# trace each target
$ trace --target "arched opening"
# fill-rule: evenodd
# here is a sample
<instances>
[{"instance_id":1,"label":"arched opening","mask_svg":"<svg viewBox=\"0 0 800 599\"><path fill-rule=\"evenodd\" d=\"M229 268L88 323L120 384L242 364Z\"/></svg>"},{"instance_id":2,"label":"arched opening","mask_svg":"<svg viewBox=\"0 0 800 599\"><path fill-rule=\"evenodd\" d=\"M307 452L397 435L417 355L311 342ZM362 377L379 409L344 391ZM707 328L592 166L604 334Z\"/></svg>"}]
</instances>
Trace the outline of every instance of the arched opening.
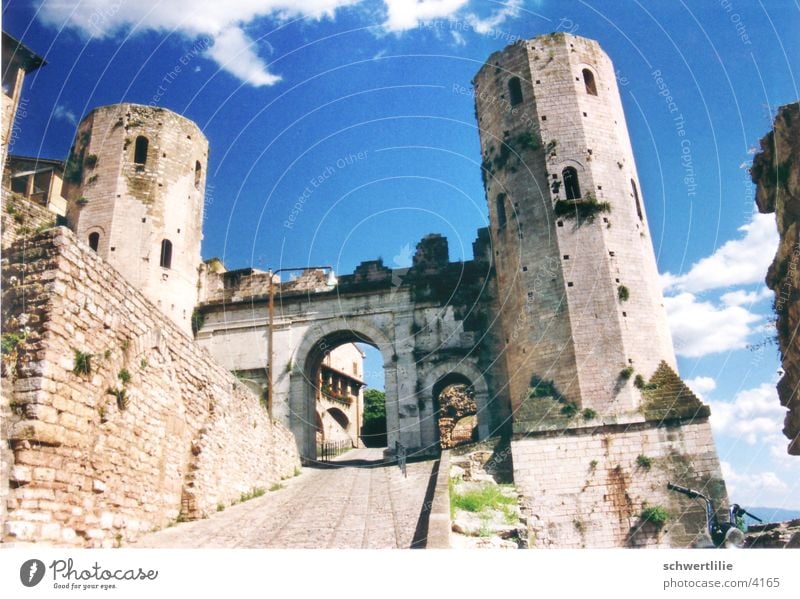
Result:
<instances>
[{"instance_id":1,"label":"arched opening","mask_svg":"<svg viewBox=\"0 0 800 599\"><path fill-rule=\"evenodd\" d=\"M562 176L567 200L575 200L580 198L581 196L577 170L573 167L566 167L562 172Z\"/></svg>"},{"instance_id":2,"label":"arched opening","mask_svg":"<svg viewBox=\"0 0 800 599\"><path fill-rule=\"evenodd\" d=\"M91 249L96 252L98 251L100 236L99 232L91 232L88 237L88 242Z\"/></svg>"},{"instance_id":3,"label":"arched opening","mask_svg":"<svg viewBox=\"0 0 800 599\"><path fill-rule=\"evenodd\" d=\"M145 165L147 161L147 158L149 142L145 136L137 136L135 141L134 156L134 162L139 165Z\"/></svg>"},{"instance_id":4,"label":"arched opening","mask_svg":"<svg viewBox=\"0 0 800 599\"><path fill-rule=\"evenodd\" d=\"M637 214L640 220L643 220L643 213L638 192L637 186L634 180L632 178L631 181L632 192L634 197Z\"/></svg>"},{"instance_id":5,"label":"arched opening","mask_svg":"<svg viewBox=\"0 0 800 599\"><path fill-rule=\"evenodd\" d=\"M172 245L171 241L165 239L161 241L160 260L160 266L164 268L171 268L172 250Z\"/></svg>"},{"instance_id":6,"label":"arched opening","mask_svg":"<svg viewBox=\"0 0 800 599\"><path fill-rule=\"evenodd\" d=\"M523 102L523 96L521 86L521 82L519 77L513 77L508 81L508 85L509 101L511 106L515 106Z\"/></svg>"},{"instance_id":7,"label":"arched opening","mask_svg":"<svg viewBox=\"0 0 800 599\"><path fill-rule=\"evenodd\" d=\"M597 96L597 91L594 74L588 69L583 69L582 73L585 86L586 94Z\"/></svg>"},{"instance_id":8,"label":"arched opening","mask_svg":"<svg viewBox=\"0 0 800 599\"><path fill-rule=\"evenodd\" d=\"M496 212L497 218L498 228L504 228L507 224L506 201L506 193L501 193L497 195L495 200L496 204Z\"/></svg>"},{"instance_id":9,"label":"arched opening","mask_svg":"<svg viewBox=\"0 0 800 599\"><path fill-rule=\"evenodd\" d=\"M383 389L385 384L383 367L385 360L373 339L350 329L327 334L310 345L308 338L298 349L296 356L300 368L292 371L290 385L291 426L300 446L302 457L308 462L325 460L356 447L387 447L386 402ZM320 422L311 427L312 420L302 417L305 412L315 419L319 414ZM316 449L310 443L313 432Z\"/></svg>"},{"instance_id":10,"label":"arched opening","mask_svg":"<svg viewBox=\"0 0 800 599\"><path fill-rule=\"evenodd\" d=\"M434 386L433 391L435 414L439 435L439 444L441 448L445 449L472 442L478 439L477 405L474 388L469 380L464 376L458 373L451 373L440 379Z\"/></svg>"},{"instance_id":11,"label":"arched opening","mask_svg":"<svg viewBox=\"0 0 800 599\"><path fill-rule=\"evenodd\" d=\"M196 161L195 170L194 185L196 189L199 189L202 173L202 167L199 161Z\"/></svg>"}]
</instances>

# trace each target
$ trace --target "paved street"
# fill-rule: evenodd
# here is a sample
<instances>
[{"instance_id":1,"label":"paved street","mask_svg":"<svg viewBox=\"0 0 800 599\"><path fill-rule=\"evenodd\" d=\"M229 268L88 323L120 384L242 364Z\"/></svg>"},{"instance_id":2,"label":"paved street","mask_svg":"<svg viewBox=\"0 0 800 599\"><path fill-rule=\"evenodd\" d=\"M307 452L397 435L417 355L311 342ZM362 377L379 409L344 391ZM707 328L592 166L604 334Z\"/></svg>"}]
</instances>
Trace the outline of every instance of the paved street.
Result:
<instances>
[{"instance_id":1,"label":"paved street","mask_svg":"<svg viewBox=\"0 0 800 599\"><path fill-rule=\"evenodd\" d=\"M357 449L342 455L327 468L303 468L302 475L283 482L284 488L229 508L205 520L185 523L142 537L130 547L166 548L214 547L219 548L409 548L412 544L423 505L434 461L408 463L406 479L395 464L384 464L382 449Z\"/></svg>"}]
</instances>

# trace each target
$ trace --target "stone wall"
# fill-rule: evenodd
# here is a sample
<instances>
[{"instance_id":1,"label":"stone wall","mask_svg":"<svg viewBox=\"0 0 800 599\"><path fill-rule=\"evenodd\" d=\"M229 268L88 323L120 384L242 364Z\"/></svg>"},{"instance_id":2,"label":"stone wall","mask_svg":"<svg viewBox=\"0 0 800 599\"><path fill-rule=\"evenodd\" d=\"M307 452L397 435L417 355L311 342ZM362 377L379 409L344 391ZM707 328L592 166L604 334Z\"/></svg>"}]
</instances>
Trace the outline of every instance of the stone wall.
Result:
<instances>
[{"instance_id":1,"label":"stone wall","mask_svg":"<svg viewBox=\"0 0 800 599\"><path fill-rule=\"evenodd\" d=\"M753 182L757 184L756 202L761 213L775 213L780 239L780 245L766 278L766 283L775 293L775 309L777 316L778 341L782 357L783 376L777 385L781 404L790 411L786 416L783 432L790 441L788 448L789 454L800 455L800 336L797 331L800 326L800 234L800 102L780 107L774 123L774 130L761 140L761 152L755 157L751 171Z\"/></svg>"},{"instance_id":2,"label":"stone wall","mask_svg":"<svg viewBox=\"0 0 800 599\"><path fill-rule=\"evenodd\" d=\"M6 248L19 239L55 225L57 218L55 214L43 207L28 201L18 194L2 189L2 209L0 216L2 223L2 248Z\"/></svg>"},{"instance_id":3,"label":"stone wall","mask_svg":"<svg viewBox=\"0 0 800 599\"><path fill-rule=\"evenodd\" d=\"M200 518L257 487L264 488L293 473L299 462L294 438L285 427L270 422L258 399L148 301L119 274L66 229L58 227L13 245L3 256L3 331L25 330L25 339L4 356L3 403L11 412L6 436L13 451L7 512L2 535L5 542L42 541L59 545L112 546L180 519Z\"/></svg>"},{"instance_id":4,"label":"stone wall","mask_svg":"<svg viewBox=\"0 0 800 599\"><path fill-rule=\"evenodd\" d=\"M694 422L611 425L588 429L534 434L512 440L514 479L519 490L527 497L531 547L581 548L642 547L688 547L698 542L705 528L705 513L701 503L666 489L667 481L699 490L712 497L716 507L726 503L726 494L709 425L705 417ZM641 515L644 506L665 508L670 517L661 528L643 520Z\"/></svg>"}]
</instances>

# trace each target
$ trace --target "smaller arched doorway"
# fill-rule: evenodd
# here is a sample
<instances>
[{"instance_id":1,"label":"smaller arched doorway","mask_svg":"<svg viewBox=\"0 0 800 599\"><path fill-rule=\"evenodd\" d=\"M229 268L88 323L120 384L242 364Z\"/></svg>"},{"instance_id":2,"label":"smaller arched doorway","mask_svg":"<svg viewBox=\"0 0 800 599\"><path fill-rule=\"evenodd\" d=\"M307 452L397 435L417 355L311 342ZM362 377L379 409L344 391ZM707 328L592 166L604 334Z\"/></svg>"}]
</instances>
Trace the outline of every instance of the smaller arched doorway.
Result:
<instances>
[{"instance_id":1,"label":"smaller arched doorway","mask_svg":"<svg viewBox=\"0 0 800 599\"><path fill-rule=\"evenodd\" d=\"M472 442L478 440L478 408L474 389L469 379L458 373L451 373L438 381L433 388L434 406L439 438L440 448L445 449Z\"/></svg>"}]
</instances>

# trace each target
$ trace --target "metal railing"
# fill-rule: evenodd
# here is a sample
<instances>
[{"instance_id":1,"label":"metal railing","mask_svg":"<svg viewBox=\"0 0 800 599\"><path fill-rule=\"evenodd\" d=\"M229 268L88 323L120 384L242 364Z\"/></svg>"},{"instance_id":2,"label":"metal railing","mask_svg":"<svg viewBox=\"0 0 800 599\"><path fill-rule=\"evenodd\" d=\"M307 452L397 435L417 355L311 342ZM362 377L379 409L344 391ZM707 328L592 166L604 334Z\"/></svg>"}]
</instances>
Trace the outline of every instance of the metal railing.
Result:
<instances>
[{"instance_id":1,"label":"metal railing","mask_svg":"<svg viewBox=\"0 0 800 599\"><path fill-rule=\"evenodd\" d=\"M407 477L406 463L407 461L407 451L405 446L400 443L396 441L396 455L397 463L404 477Z\"/></svg>"},{"instance_id":2,"label":"metal railing","mask_svg":"<svg viewBox=\"0 0 800 599\"><path fill-rule=\"evenodd\" d=\"M336 457L353 448L352 442L348 440L340 440L338 441L331 441L322 443L317 445L317 456L319 461L327 462Z\"/></svg>"}]
</instances>

